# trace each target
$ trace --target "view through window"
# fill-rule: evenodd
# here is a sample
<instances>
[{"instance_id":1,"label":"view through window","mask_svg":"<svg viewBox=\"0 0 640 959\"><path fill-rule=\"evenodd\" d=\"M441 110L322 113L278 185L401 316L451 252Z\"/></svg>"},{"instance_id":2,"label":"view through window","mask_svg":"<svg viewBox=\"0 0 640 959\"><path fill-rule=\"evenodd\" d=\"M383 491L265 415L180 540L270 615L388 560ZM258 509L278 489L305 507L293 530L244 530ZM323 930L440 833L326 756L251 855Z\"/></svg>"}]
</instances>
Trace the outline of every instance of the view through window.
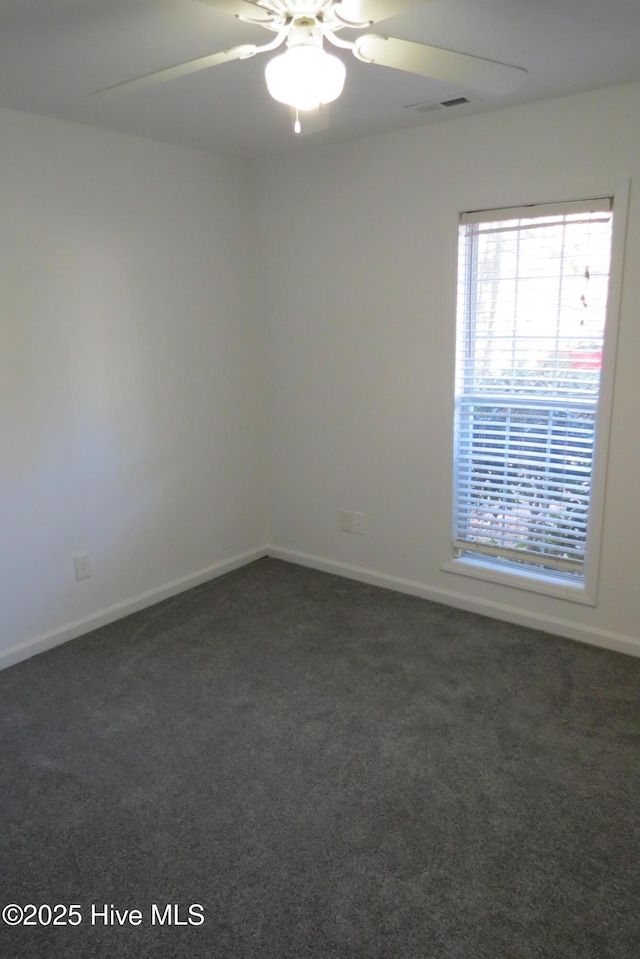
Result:
<instances>
[{"instance_id":1,"label":"view through window","mask_svg":"<svg viewBox=\"0 0 640 959\"><path fill-rule=\"evenodd\" d=\"M610 199L462 215L459 242L454 488L454 556L475 556L501 569L530 570L572 583L582 582L587 548L611 247L612 203Z\"/></svg>"}]
</instances>

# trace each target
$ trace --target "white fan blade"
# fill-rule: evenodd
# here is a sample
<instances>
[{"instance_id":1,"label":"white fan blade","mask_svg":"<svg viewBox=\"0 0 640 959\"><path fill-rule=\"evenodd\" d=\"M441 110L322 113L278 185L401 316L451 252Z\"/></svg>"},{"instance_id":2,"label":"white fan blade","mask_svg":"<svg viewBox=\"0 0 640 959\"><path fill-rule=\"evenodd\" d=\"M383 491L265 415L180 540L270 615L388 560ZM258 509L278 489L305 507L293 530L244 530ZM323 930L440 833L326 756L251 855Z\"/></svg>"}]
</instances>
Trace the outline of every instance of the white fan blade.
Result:
<instances>
[{"instance_id":1,"label":"white fan blade","mask_svg":"<svg viewBox=\"0 0 640 959\"><path fill-rule=\"evenodd\" d=\"M320 132L328 128L330 124L330 109L329 105L324 105L316 109L307 111L298 111L296 116L296 108L290 107L290 111L292 127L298 118L300 125L300 131L299 135L305 136Z\"/></svg>"},{"instance_id":2,"label":"white fan blade","mask_svg":"<svg viewBox=\"0 0 640 959\"><path fill-rule=\"evenodd\" d=\"M334 8L339 17L351 23L375 23L406 12L411 7L417 5L418 0L341 0Z\"/></svg>"},{"instance_id":3,"label":"white fan blade","mask_svg":"<svg viewBox=\"0 0 640 959\"><path fill-rule=\"evenodd\" d=\"M424 76L487 94L504 95L516 89L528 74L526 70L498 62L396 38L371 35L365 35L356 40L353 53L361 60Z\"/></svg>"},{"instance_id":4,"label":"white fan blade","mask_svg":"<svg viewBox=\"0 0 640 959\"><path fill-rule=\"evenodd\" d=\"M234 47L221 52L203 57L149 74L127 81L122 82L95 92L90 96L99 96L107 94L146 88L198 72L223 63L239 59L246 59L255 55L257 48L253 43Z\"/></svg>"}]
</instances>

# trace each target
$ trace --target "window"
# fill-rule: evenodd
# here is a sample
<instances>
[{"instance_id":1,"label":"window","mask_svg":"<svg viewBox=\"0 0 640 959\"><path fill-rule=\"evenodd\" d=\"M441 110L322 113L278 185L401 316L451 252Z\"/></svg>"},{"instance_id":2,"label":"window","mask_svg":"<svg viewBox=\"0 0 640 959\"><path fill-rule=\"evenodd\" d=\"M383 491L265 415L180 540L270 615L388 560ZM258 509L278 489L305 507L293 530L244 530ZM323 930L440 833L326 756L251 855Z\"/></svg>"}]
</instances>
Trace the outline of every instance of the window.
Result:
<instances>
[{"instance_id":1,"label":"window","mask_svg":"<svg viewBox=\"0 0 640 959\"><path fill-rule=\"evenodd\" d=\"M521 585L552 592L554 584L570 593L584 589L586 559L591 545L592 494L611 254L612 200L602 200L466 214L461 219L459 240L453 539L454 557L479 575L517 577Z\"/></svg>"}]
</instances>

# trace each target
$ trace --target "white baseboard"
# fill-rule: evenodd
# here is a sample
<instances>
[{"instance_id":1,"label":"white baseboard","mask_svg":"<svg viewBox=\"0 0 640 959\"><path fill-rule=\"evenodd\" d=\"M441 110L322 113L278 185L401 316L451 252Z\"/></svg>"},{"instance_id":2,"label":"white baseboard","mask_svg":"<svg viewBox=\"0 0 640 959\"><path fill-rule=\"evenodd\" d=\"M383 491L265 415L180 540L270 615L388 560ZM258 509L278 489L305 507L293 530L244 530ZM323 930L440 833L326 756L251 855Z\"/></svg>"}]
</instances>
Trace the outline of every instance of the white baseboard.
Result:
<instances>
[{"instance_id":1,"label":"white baseboard","mask_svg":"<svg viewBox=\"0 0 640 959\"><path fill-rule=\"evenodd\" d=\"M246 565L267 555L267 548L257 548L243 553L224 561L212 565L204 569L109 607L89 616L22 643L0 653L0 669L6 668L32 656L85 634L140 610Z\"/></svg>"},{"instance_id":2,"label":"white baseboard","mask_svg":"<svg viewBox=\"0 0 640 959\"><path fill-rule=\"evenodd\" d=\"M248 551L177 580L109 607L92 615L20 644L0 653L0 670L152 605L267 556L374 585L379 586L490 617L537 629L599 647L640 657L640 640L632 637L584 626L567 621L535 614L519 608L468 597L455 591L439 589L365 568L326 559L291 549L269 546Z\"/></svg>"},{"instance_id":3,"label":"white baseboard","mask_svg":"<svg viewBox=\"0 0 640 959\"><path fill-rule=\"evenodd\" d=\"M269 546L266 552L269 556L362 582L398 591L493 618L532 628L599 647L635 656L640 657L640 639L581 625L568 621L540 615L518 608L466 596L458 592L431 587L420 583L377 572L364 568L330 560L291 549Z\"/></svg>"}]
</instances>

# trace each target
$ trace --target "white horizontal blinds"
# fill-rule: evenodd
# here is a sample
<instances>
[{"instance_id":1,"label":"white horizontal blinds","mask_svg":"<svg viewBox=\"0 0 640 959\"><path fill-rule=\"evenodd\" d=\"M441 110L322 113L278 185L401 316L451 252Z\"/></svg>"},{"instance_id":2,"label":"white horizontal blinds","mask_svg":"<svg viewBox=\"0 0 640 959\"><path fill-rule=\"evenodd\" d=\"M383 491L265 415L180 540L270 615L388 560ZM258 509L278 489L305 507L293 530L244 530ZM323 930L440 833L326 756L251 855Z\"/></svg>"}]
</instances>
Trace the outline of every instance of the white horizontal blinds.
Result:
<instances>
[{"instance_id":1,"label":"white horizontal blinds","mask_svg":"<svg viewBox=\"0 0 640 959\"><path fill-rule=\"evenodd\" d=\"M584 564L608 284L612 217L611 200L602 200L466 214L461 218L459 254L454 541L456 553L475 552L533 566L581 574Z\"/></svg>"}]
</instances>

